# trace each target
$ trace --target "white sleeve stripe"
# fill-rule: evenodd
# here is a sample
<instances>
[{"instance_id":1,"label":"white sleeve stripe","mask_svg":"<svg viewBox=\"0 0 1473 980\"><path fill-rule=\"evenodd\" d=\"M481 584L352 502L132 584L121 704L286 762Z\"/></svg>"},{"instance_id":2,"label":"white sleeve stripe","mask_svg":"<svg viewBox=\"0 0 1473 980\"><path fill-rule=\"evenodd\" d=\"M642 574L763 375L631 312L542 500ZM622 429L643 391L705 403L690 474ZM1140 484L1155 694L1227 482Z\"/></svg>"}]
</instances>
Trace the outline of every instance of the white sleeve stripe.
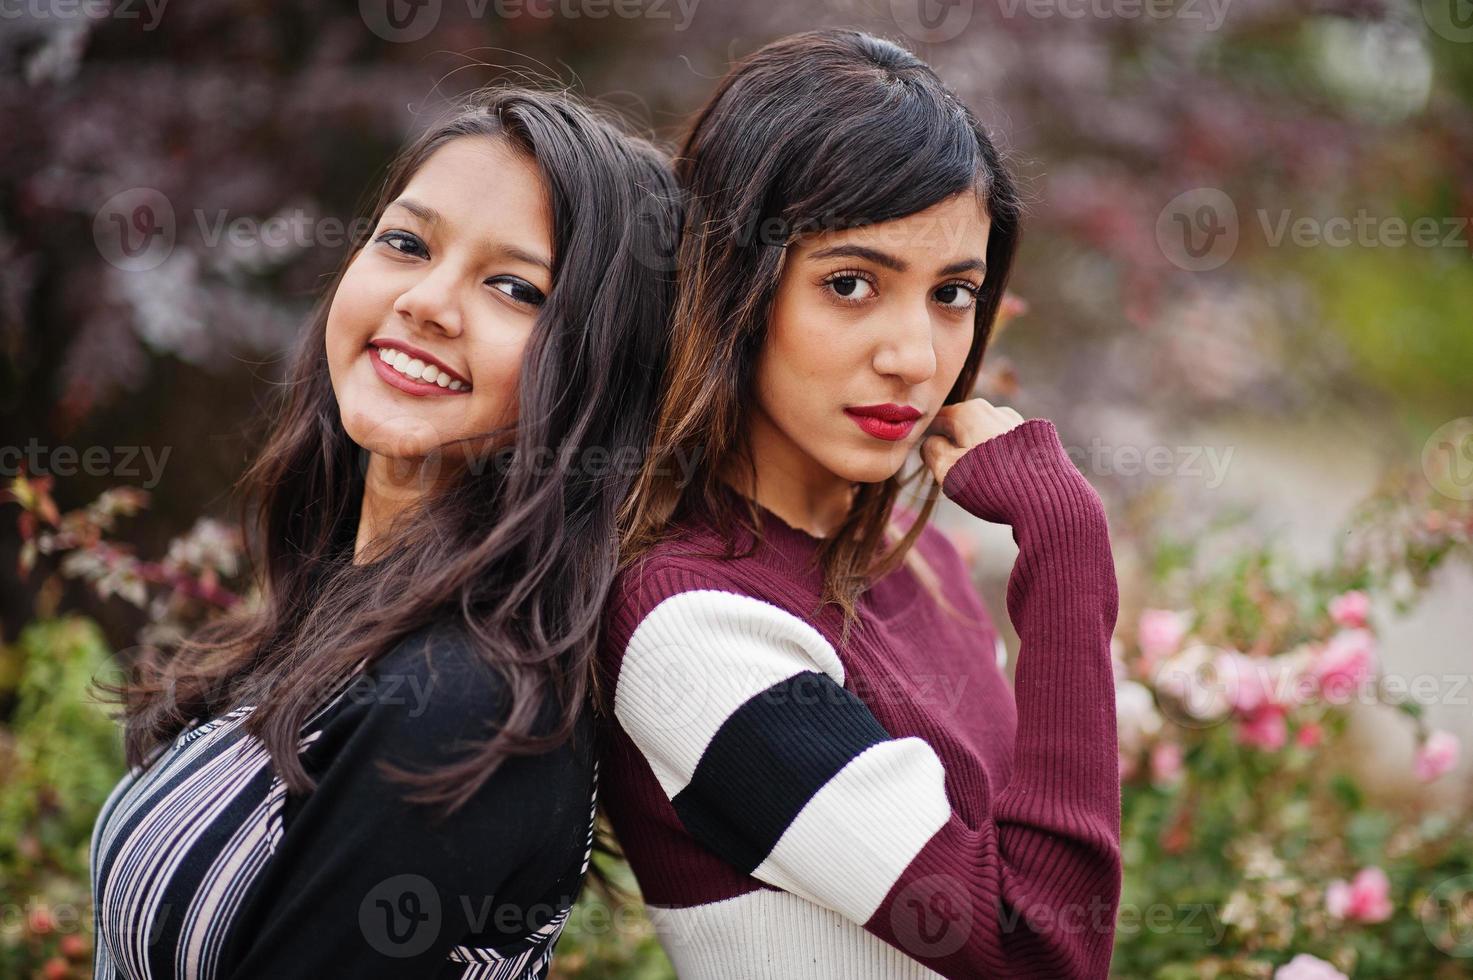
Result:
<instances>
[{"instance_id":1,"label":"white sleeve stripe","mask_svg":"<svg viewBox=\"0 0 1473 980\"><path fill-rule=\"evenodd\" d=\"M820 670L842 686L845 672L831 644L808 623L778 607L754 598L720 590L693 590L668 597L645 616L629 640L615 684L614 714L645 756L668 798L685 788L711 739L730 715L757 694L800 672Z\"/></svg>"},{"instance_id":2,"label":"white sleeve stripe","mask_svg":"<svg viewBox=\"0 0 1473 980\"><path fill-rule=\"evenodd\" d=\"M859 924L868 921L908 865L952 816L945 790L943 765L930 745L920 738L909 737L878 743L853 759L819 790L796 817L752 876L840 913Z\"/></svg>"}]
</instances>

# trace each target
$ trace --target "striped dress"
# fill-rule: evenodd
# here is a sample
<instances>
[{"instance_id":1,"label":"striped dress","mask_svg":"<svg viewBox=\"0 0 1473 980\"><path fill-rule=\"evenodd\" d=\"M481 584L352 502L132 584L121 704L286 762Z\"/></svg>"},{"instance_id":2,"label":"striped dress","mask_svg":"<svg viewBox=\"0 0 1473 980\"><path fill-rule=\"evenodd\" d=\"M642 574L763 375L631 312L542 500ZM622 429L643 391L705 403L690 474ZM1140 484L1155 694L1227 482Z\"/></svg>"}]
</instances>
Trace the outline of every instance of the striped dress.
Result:
<instances>
[{"instance_id":1,"label":"striped dress","mask_svg":"<svg viewBox=\"0 0 1473 980\"><path fill-rule=\"evenodd\" d=\"M463 808L441 821L439 809L404 802L405 788L380 774L377 761L424 772L455 761L469 744L485 740L505 706L503 685L481 662L461 630L439 624L410 636L374 666L332 686L303 728L299 751L318 788L304 797L291 792L275 774L264 746L243 727L254 708L248 703L186 731L154 752L148 766L129 771L109 795L94 827L90 856L96 935L94 974L99 980L160 978L375 977L543 978L589 866L597 779L590 714L585 710L574 740L543 756L509 758ZM550 701L537 724L556 721Z\"/></svg>"},{"instance_id":2,"label":"striped dress","mask_svg":"<svg viewBox=\"0 0 1473 980\"><path fill-rule=\"evenodd\" d=\"M1106 519L1099 497L1066 455L1051 421L1034 418L969 450L948 472L942 491L977 518L1010 525L1019 549L1005 600L1021 644L1011 686L994 656L999 636L958 554L937 529L926 528L915 545L939 580L940 603L908 564L875 582L859 599L859 622L844 643L835 607L816 613L823 582L814 560L821 541L760 507L763 541L748 555L751 535L735 528L737 557L721 557L731 540L699 509L679 521L677 533L620 576L600 660L613 708L603 765L606 809L648 904L657 933L682 979L1104 978L1109 970L1121 881L1120 797L1110 640L1119 605Z\"/></svg>"}]
</instances>

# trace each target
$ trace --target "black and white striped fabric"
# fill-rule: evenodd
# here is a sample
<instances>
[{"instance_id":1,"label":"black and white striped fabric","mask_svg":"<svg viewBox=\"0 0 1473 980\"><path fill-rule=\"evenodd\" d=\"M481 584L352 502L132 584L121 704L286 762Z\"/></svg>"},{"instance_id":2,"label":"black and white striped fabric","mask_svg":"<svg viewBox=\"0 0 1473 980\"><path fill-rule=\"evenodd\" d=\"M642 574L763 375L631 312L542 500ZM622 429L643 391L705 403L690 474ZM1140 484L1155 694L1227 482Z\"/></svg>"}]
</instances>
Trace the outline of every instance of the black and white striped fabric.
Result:
<instances>
[{"instance_id":1,"label":"black and white striped fabric","mask_svg":"<svg viewBox=\"0 0 1473 980\"><path fill-rule=\"evenodd\" d=\"M543 978L591 859L597 773L588 721L580 723L575 741L543 756L508 759L465 806L440 822L437 809L403 801L405 788L380 774L378 760L423 771L455 760L467 743L486 739L503 706L501 685L457 633L434 630L407 640L376 665L340 683L304 726L299 748L318 789L301 797L292 793L275 773L264 745L245 729L255 708L247 704L187 731L155 752L150 766L127 773L107 798L94 829L90 855L96 935L94 975L99 978L202 978L291 976Z\"/></svg>"}]
</instances>

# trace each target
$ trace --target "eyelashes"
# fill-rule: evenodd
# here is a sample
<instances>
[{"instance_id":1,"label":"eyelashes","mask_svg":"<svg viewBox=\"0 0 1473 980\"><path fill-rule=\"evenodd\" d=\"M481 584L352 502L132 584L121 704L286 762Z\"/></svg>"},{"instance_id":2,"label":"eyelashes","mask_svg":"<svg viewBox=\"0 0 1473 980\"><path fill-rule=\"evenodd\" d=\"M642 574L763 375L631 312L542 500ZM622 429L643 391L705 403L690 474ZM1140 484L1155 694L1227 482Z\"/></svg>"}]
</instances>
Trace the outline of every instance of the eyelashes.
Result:
<instances>
[{"instance_id":1,"label":"eyelashes","mask_svg":"<svg viewBox=\"0 0 1473 980\"><path fill-rule=\"evenodd\" d=\"M486 281L494 288L504 293L515 301L531 307L540 307L545 301L546 297L539 289L526 281L513 276L498 276Z\"/></svg>"},{"instance_id":2,"label":"eyelashes","mask_svg":"<svg viewBox=\"0 0 1473 980\"><path fill-rule=\"evenodd\" d=\"M847 305L860 305L878 295L878 285L873 275L862 270L842 270L823 277L821 286L835 301ZM976 303L980 287L966 280L953 280L937 287L932 293L932 298L947 311L960 312L972 309Z\"/></svg>"},{"instance_id":3,"label":"eyelashes","mask_svg":"<svg viewBox=\"0 0 1473 980\"><path fill-rule=\"evenodd\" d=\"M824 287L837 298L847 303L860 303L875 294L875 283L867 274L857 271L846 270L826 276L823 281Z\"/></svg>"},{"instance_id":4,"label":"eyelashes","mask_svg":"<svg viewBox=\"0 0 1473 980\"><path fill-rule=\"evenodd\" d=\"M969 282L961 281L957 281L943 284L933 294L941 304L949 309L960 310L970 309L976 304L978 289Z\"/></svg>"},{"instance_id":5,"label":"eyelashes","mask_svg":"<svg viewBox=\"0 0 1473 980\"><path fill-rule=\"evenodd\" d=\"M389 245L390 248L403 254L419 257L428 257L428 252L423 243L417 236L406 232L390 230L379 235L375 240ZM419 250L418 254L408 248L402 248L396 243L403 243Z\"/></svg>"},{"instance_id":6,"label":"eyelashes","mask_svg":"<svg viewBox=\"0 0 1473 980\"><path fill-rule=\"evenodd\" d=\"M510 275L500 275L486 279L485 283L503 294L516 303L531 308L539 307L546 301L546 297L539 288L522 278ZM422 239L412 233L395 228L378 235L374 241L383 243L392 250L408 257L423 259L429 257L429 252Z\"/></svg>"}]
</instances>

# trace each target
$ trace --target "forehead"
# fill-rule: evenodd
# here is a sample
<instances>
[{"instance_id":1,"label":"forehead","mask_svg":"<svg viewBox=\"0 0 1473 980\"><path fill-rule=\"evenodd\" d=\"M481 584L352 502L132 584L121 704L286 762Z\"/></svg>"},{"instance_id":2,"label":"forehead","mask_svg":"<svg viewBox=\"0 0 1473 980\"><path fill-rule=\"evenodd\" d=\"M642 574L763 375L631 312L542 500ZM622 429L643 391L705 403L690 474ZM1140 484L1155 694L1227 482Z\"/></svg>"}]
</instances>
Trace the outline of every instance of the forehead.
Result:
<instances>
[{"instance_id":1,"label":"forehead","mask_svg":"<svg viewBox=\"0 0 1473 980\"><path fill-rule=\"evenodd\" d=\"M975 193L968 191L942 200L929 208L903 217L853 228L832 230L805 236L796 244L801 255L839 245L856 245L897 255L954 258L963 254L980 256L984 253L990 225L983 200Z\"/></svg>"},{"instance_id":2,"label":"forehead","mask_svg":"<svg viewBox=\"0 0 1473 980\"><path fill-rule=\"evenodd\" d=\"M534 237L545 242L551 237L551 209L545 185L534 161L503 139L477 136L456 138L435 150L412 175L401 195L427 205L439 212L441 220L472 234L486 234L501 229L497 237Z\"/></svg>"}]
</instances>

